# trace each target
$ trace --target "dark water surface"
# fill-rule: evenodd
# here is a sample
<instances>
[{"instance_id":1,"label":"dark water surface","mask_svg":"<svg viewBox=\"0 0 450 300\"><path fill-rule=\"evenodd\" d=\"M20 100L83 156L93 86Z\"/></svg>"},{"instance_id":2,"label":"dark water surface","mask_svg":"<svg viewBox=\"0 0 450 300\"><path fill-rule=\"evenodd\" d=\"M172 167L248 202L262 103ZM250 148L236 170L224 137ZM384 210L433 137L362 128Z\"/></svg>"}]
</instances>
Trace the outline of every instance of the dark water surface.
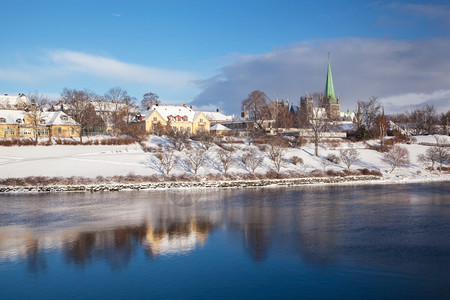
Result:
<instances>
[{"instance_id":1,"label":"dark water surface","mask_svg":"<svg viewBox=\"0 0 450 300\"><path fill-rule=\"evenodd\" d=\"M316 188L304 187L226 190L162 191L28 195L0 195L0 299L81 299L104 298L108 299L149 298L195 299L208 298L218 299L255 298L283 299L287 298L378 299L450 299L450 183L377 186L357 186Z\"/></svg>"}]
</instances>

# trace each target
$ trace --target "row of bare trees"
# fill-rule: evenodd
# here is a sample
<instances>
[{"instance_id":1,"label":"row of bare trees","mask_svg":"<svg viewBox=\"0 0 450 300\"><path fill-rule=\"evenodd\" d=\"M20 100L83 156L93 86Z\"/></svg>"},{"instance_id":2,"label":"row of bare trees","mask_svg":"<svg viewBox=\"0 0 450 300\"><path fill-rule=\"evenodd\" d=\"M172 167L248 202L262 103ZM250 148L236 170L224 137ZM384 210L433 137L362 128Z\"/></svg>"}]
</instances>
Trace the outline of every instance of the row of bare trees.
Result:
<instances>
[{"instance_id":1,"label":"row of bare trees","mask_svg":"<svg viewBox=\"0 0 450 300\"><path fill-rule=\"evenodd\" d=\"M108 126L112 128L113 134L126 133L131 129L127 125L138 111L137 100L129 95L127 91L119 87L110 88L103 96L98 95L91 91L86 89L81 90L64 88L61 94L61 99L64 103L67 114L71 116L80 126L79 136L81 141L83 133L90 131L96 131L100 128ZM141 109L146 109L158 101L158 96L153 93L145 93L140 103Z\"/></svg>"}]
</instances>

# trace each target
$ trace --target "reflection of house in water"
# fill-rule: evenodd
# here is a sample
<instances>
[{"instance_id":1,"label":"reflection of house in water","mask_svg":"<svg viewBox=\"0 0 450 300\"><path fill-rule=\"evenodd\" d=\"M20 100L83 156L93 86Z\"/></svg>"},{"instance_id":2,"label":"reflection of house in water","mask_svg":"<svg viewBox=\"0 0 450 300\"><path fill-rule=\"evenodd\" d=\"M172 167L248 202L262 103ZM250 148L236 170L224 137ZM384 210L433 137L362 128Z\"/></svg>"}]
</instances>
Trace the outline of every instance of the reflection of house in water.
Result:
<instances>
[{"instance_id":1,"label":"reflection of house in water","mask_svg":"<svg viewBox=\"0 0 450 300\"><path fill-rule=\"evenodd\" d=\"M177 253L193 251L197 245L203 246L204 245L209 234L213 227L210 222L191 219L190 221L184 222L176 222L167 227L156 227L148 226L145 238L151 255L156 255Z\"/></svg>"}]
</instances>

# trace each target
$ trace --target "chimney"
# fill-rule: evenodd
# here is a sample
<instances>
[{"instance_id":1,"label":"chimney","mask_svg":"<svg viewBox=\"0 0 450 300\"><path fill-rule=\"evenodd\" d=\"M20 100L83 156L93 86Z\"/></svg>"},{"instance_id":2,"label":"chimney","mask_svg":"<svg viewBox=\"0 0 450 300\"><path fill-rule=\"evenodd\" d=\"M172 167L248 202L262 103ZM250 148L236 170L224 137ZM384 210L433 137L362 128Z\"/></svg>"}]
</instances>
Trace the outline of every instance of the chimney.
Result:
<instances>
[{"instance_id":1,"label":"chimney","mask_svg":"<svg viewBox=\"0 0 450 300\"><path fill-rule=\"evenodd\" d=\"M155 103L155 106L159 106L159 102L157 100Z\"/></svg>"},{"instance_id":2,"label":"chimney","mask_svg":"<svg viewBox=\"0 0 450 300\"><path fill-rule=\"evenodd\" d=\"M150 102L147 102L147 110L150 110Z\"/></svg>"},{"instance_id":3,"label":"chimney","mask_svg":"<svg viewBox=\"0 0 450 300\"><path fill-rule=\"evenodd\" d=\"M8 94L6 93L3 95L8 96Z\"/></svg>"},{"instance_id":4,"label":"chimney","mask_svg":"<svg viewBox=\"0 0 450 300\"><path fill-rule=\"evenodd\" d=\"M185 104L182 105L184 106L182 107L187 108L187 105Z\"/></svg>"},{"instance_id":5,"label":"chimney","mask_svg":"<svg viewBox=\"0 0 450 300\"><path fill-rule=\"evenodd\" d=\"M220 109L218 108L217 107L216 112L220 112Z\"/></svg>"},{"instance_id":6,"label":"chimney","mask_svg":"<svg viewBox=\"0 0 450 300\"><path fill-rule=\"evenodd\" d=\"M190 109L193 110L193 106L191 104Z\"/></svg>"}]
</instances>

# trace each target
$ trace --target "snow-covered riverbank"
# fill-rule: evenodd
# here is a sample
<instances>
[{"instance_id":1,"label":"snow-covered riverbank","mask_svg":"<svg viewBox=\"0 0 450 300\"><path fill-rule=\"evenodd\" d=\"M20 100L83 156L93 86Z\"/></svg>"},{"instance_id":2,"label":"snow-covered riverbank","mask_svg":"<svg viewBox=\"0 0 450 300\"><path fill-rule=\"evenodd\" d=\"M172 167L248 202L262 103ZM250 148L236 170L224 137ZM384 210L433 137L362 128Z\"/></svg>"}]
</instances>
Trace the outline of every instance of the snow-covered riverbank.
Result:
<instances>
[{"instance_id":1,"label":"snow-covered riverbank","mask_svg":"<svg viewBox=\"0 0 450 300\"><path fill-rule=\"evenodd\" d=\"M398 167L390 174L391 168L383 159L383 154L361 142L350 145L358 151L359 159L350 167L350 171L341 163L332 163L327 160L328 155L339 156L339 150L351 147L345 142L323 144L319 150L319 157L315 157L313 145L309 144L294 148L284 148L283 153L284 157L278 177L271 176L275 171L274 163L262 146L248 145L231 139L229 145L224 140L221 144L231 148L234 162L225 173L216 156L221 147L215 145L205 152L205 161L194 178L193 171L183 164L189 151L201 151L202 145L192 140L190 150L174 151L177 163L169 175L165 175L163 169L156 158L156 151L170 147L169 138L151 136L145 145L146 150L138 144L109 146L103 145L78 146L64 145L15 147L0 147L0 179L6 182L10 179L24 179L35 176L35 182L17 183L0 185L0 192L25 192L131 190L181 188L235 187L312 184L334 184L375 183L379 184L442 181L450 181L450 175L448 171L440 173L436 170L431 170L418 159L419 154L423 154L430 147L419 143L433 143L433 136L417 137L416 143L400 145L408 150L411 162L409 167ZM247 152L263 157L262 163L256 169L254 175L243 163L242 158ZM124 181L116 180L98 180L115 176L121 178L132 176L153 178L151 180ZM51 177L63 179L52 183L41 184L38 179ZM64 181L72 177L84 178L83 183ZM381 176L356 176L360 173L369 175L373 172ZM294 164L294 157L301 159L303 163ZM351 173L349 176L341 176L343 172ZM147 152L151 148L155 152Z\"/></svg>"}]
</instances>

